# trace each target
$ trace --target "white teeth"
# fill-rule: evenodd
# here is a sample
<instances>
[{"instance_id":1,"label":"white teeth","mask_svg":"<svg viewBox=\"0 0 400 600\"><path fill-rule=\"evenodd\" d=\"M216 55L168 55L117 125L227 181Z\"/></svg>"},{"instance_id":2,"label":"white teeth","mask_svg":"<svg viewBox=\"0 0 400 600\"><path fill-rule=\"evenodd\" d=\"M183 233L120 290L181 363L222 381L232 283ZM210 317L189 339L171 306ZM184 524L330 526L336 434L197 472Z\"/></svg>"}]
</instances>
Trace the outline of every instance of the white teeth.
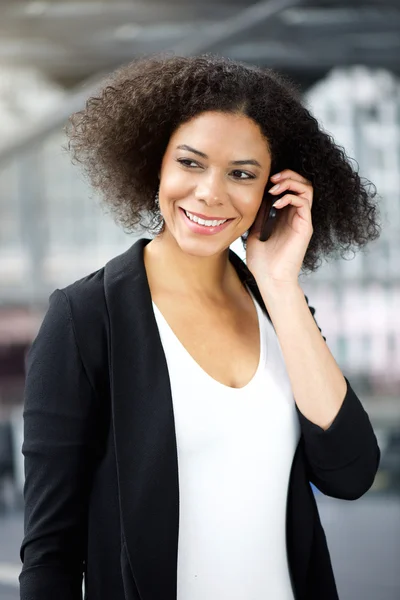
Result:
<instances>
[{"instance_id":1,"label":"white teeth","mask_svg":"<svg viewBox=\"0 0 400 600\"><path fill-rule=\"evenodd\" d=\"M189 219L199 224L207 226L215 226L220 225L225 222L227 221L227 219L221 220L204 220L192 214L185 210L185 213Z\"/></svg>"}]
</instances>

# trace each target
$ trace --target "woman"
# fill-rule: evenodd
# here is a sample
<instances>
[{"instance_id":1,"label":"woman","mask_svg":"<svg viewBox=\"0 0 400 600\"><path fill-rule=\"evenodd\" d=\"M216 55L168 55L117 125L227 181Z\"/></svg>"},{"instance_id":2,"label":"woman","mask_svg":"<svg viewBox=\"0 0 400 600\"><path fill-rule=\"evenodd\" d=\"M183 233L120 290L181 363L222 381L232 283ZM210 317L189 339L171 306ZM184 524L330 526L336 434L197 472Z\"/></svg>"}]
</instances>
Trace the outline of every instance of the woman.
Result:
<instances>
[{"instance_id":1,"label":"woman","mask_svg":"<svg viewBox=\"0 0 400 600\"><path fill-rule=\"evenodd\" d=\"M124 227L146 226L155 239L142 238L99 270L51 295L49 309L28 357L25 408L26 528L21 550L23 567L20 579L22 600L75 600L81 597L84 572L86 597L93 600L187 600L334 599L338 597L325 538L309 481L329 496L351 500L361 497L372 485L381 455L368 417L327 346L298 281L300 269L315 271L321 256L353 244L360 246L379 235L373 198L338 147L302 105L289 83L269 70L251 68L223 58L208 55L190 58L161 56L145 57L117 70L99 95L89 99L85 109L71 117L68 132L73 158L84 165L94 187L100 190ZM276 197L282 194L273 233L266 242L259 241L260 224ZM247 267L229 248L239 236L245 245Z\"/></svg>"}]
</instances>

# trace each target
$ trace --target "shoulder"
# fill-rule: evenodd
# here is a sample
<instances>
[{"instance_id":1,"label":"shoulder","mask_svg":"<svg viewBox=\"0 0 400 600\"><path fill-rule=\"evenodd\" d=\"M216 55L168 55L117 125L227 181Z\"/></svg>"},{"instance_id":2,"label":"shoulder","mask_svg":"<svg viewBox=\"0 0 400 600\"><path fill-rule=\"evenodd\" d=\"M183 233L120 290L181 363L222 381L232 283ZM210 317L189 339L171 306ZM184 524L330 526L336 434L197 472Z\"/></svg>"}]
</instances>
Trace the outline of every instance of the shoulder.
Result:
<instances>
[{"instance_id":1,"label":"shoulder","mask_svg":"<svg viewBox=\"0 0 400 600\"><path fill-rule=\"evenodd\" d=\"M97 337L96 331L102 336L106 314L106 307L104 289L104 267L99 269L71 283L66 286L55 289L50 296L49 301L50 306L48 311L59 315L59 319L67 318L75 332L75 338L82 343L89 332ZM61 317L63 313L66 317Z\"/></svg>"},{"instance_id":2,"label":"shoulder","mask_svg":"<svg viewBox=\"0 0 400 600\"><path fill-rule=\"evenodd\" d=\"M70 342L69 349L73 345L78 352L90 380L95 388L95 378L93 374L96 369L100 372L105 362L105 352L107 347L108 327L107 311L104 290L104 266L64 287L56 288L50 296L47 321L51 320L53 331L65 331Z\"/></svg>"},{"instance_id":3,"label":"shoulder","mask_svg":"<svg viewBox=\"0 0 400 600\"><path fill-rule=\"evenodd\" d=\"M85 300L89 301L90 299L94 300L98 299L98 296L103 293L104 287L104 272L105 268L104 266L99 269L71 283L64 287L59 289L70 301Z\"/></svg>"},{"instance_id":4,"label":"shoulder","mask_svg":"<svg viewBox=\"0 0 400 600\"><path fill-rule=\"evenodd\" d=\"M110 259L100 268L64 287L56 290L57 294L61 294L68 305L73 319L83 320L93 315L106 315L107 311L106 293L112 290L113 294L124 297L125 284L137 278L138 273L145 274L142 255L144 245L148 242L146 238L140 238L126 250ZM140 280L145 280L144 275Z\"/></svg>"}]
</instances>

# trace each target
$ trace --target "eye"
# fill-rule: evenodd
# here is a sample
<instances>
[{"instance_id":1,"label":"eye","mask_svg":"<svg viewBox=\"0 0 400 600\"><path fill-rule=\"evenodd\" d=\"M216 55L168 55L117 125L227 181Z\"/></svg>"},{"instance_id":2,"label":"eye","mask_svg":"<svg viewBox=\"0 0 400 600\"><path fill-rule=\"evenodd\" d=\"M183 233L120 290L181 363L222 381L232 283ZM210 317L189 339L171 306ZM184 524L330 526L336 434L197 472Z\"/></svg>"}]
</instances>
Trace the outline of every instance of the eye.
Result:
<instances>
[{"instance_id":1,"label":"eye","mask_svg":"<svg viewBox=\"0 0 400 600\"><path fill-rule=\"evenodd\" d=\"M254 179L255 177L255 176L251 174L241 170L235 170L231 172L233 173L235 178L238 179L244 180L247 179ZM240 175L245 175L245 177L241 177Z\"/></svg>"},{"instance_id":2,"label":"eye","mask_svg":"<svg viewBox=\"0 0 400 600\"><path fill-rule=\"evenodd\" d=\"M178 162L189 168L194 168L191 164L194 164L195 167L197 167L199 166L197 162L191 159L177 159L177 163Z\"/></svg>"}]
</instances>

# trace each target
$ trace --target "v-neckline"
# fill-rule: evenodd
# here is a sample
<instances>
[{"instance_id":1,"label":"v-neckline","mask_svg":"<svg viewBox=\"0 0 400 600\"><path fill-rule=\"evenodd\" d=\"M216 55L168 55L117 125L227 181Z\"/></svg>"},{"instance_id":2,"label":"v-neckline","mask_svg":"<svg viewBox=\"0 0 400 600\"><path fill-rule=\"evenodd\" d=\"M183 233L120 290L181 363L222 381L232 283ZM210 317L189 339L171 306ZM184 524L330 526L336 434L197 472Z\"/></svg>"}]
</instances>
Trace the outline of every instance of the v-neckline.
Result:
<instances>
[{"instance_id":1,"label":"v-neckline","mask_svg":"<svg viewBox=\"0 0 400 600\"><path fill-rule=\"evenodd\" d=\"M257 304L257 302L252 292L247 284L245 284L255 307L258 321L259 343L259 358L256 370L250 380L243 386L238 388L227 385L219 381L210 375L194 358L190 352L189 352L175 333L165 317L152 298L153 311L159 316L166 327L170 335L180 349L190 361L196 370L200 371L203 376L214 384L234 393L241 393L246 392L249 388L253 386L258 379L260 373L263 365L265 363L267 350L263 332L263 325L261 317L262 309Z\"/></svg>"}]
</instances>

